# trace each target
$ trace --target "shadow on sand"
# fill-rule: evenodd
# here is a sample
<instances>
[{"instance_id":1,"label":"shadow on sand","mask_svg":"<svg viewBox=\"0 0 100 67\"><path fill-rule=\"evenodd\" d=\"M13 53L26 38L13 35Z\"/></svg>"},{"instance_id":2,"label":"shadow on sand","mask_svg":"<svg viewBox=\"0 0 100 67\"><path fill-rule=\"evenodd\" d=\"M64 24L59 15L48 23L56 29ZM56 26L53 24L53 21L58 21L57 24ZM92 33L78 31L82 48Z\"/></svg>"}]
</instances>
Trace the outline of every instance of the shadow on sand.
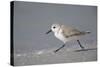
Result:
<instances>
[{"instance_id":1,"label":"shadow on sand","mask_svg":"<svg viewBox=\"0 0 100 67\"><path fill-rule=\"evenodd\" d=\"M90 49L85 49L75 50L74 52L86 51L93 50L97 50L97 48L88 48Z\"/></svg>"}]
</instances>

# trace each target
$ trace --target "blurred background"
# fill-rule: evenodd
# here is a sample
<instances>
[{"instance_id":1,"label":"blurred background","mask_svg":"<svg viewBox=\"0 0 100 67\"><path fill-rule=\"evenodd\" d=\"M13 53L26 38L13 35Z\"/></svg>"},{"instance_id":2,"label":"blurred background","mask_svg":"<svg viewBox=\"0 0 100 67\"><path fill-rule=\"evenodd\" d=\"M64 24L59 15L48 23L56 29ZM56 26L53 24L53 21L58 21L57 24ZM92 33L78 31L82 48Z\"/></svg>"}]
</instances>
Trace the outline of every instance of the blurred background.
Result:
<instances>
[{"instance_id":1,"label":"blurred background","mask_svg":"<svg viewBox=\"0 0 100 67\"><path fill-rule=\"evenodd\" d=\"M97 36L97 7L95 6L91 6L73 5L52 4L42 3L24 2L22 2L16 1L14 7L14 52L17 53L24 53L33 51L38 50L51 49L59 47L64 43L54 37L53 33L52 33L48 35L45 34L50 28L53 23L65 24L63 25L74 27L80 30L81 31L91 31L91 34L90 34L86 36L81 39L81 43L84 45L85 43L91 45L91 43L96 45L93 46L96 46ZM77 42L68 42L67 44L66 42L67 48L79 48L79 45L77 45Z\"/></svg>"}]
</instances>

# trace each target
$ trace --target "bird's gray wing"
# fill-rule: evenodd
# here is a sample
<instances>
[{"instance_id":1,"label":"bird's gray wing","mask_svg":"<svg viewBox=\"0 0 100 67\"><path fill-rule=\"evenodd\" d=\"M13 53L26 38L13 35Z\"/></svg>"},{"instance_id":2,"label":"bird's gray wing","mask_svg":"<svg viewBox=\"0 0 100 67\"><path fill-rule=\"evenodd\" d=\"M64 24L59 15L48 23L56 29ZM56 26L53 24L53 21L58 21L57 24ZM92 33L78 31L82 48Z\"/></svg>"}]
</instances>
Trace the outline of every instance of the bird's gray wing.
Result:
<instances>
[{"instance_id":1,"label":"bird's gray wing","mask_svg":"<svg viewBox=\"0 0 100 67\"><path fill-rule=\"evenodd\" d=\"M70 27L65 27L63 24L62 26L62 33L66 38L74 36L78 36L79 35L83 33L78 30Z\"/></svg>"}]
</instances>

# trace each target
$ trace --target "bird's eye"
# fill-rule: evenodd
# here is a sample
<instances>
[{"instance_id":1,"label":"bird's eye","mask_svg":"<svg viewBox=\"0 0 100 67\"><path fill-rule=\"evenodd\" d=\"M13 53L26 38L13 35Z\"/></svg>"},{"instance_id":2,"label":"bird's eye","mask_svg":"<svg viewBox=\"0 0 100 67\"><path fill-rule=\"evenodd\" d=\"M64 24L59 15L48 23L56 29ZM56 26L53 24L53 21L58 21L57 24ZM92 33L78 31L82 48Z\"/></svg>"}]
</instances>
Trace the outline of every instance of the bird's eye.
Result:
<instances>
[{"instance_id":1,"label":"bird's eye","mask_svg":"<svg viewBox=\"0 0 100 67\"><path fill-rule=\"evenodd\" d=\"M55 29L57 27L52 27Z\"/></svg>"}]
</instances>

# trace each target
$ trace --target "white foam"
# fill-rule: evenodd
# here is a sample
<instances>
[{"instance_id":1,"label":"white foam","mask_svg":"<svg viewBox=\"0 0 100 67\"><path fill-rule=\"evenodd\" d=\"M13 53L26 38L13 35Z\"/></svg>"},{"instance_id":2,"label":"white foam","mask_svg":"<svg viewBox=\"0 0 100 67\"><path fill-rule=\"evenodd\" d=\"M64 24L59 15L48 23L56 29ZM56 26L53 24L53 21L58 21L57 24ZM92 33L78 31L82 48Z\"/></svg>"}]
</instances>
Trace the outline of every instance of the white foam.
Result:
<instances>
[{"instance_id":1,"label":"white foam","mask_svg":"<svg viewBox=\"0 0 100 67\"><path fill-rule=\"evenodd\" d=\"M17 54L17 56L21 56L21 54Z\"/></svg>"},{"instance_id":2,"label":"white foam","mask_svg":"<svg viewBox=\"0 0 100 67\"><path fill-rule=\"evenodd\" d=\"M37 54L39 55L44 53L43 49L42 51L38 51Z\"/></svg>"}]
</instances>

